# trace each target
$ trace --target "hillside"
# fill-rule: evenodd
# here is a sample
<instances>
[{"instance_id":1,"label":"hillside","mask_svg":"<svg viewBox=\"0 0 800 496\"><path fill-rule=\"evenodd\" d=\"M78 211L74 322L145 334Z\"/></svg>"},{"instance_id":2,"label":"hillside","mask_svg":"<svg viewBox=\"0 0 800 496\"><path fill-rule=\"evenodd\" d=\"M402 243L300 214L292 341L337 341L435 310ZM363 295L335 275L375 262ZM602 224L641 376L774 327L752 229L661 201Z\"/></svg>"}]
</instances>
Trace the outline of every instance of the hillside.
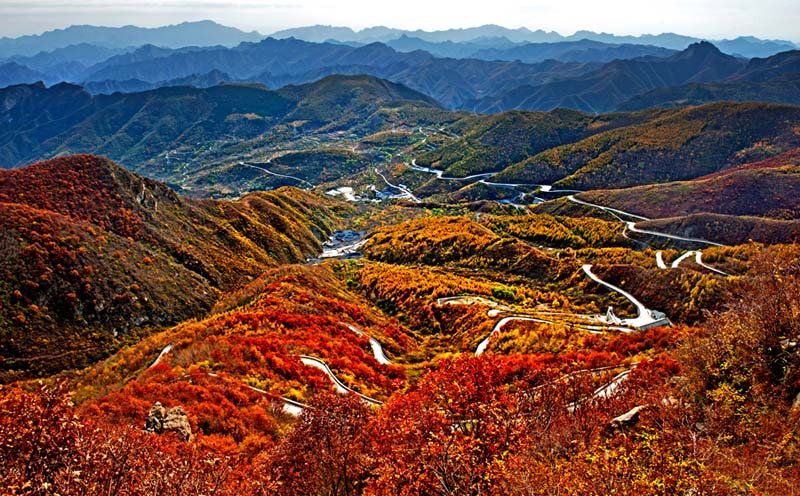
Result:
<instances>
[{"instance_id":1,"label":"hillside","mask_svg":"<svg viewBox=\"0 0 800 496\"><path fill-rule=\"evenodd\" d=\"M12 171L0 171L0 202L3 212L3 276L0 285L3 375L11 378L16 373L31 375L84 365L105 355L138 333L172 324L206 313L221 292L233 290L270 267L289 262L298 262L321 251L321 242L329 235L338 215L332 202L293 189L249 195L236 202L195 201L180 197L164 185L131 173L105 159L84 154L45 161Z\"/></svg>"},{"instance_id":2,"label":"hillside","mask_svg":"<svg viewBox=\"0 0 800 496\"><path fill-rule=\"evenodd\" d=\"M577 195L580 199L644 216L654 218L673 217L702 212L710 213L793 219L800 217L800 201L795 193L800 189L800 150L795 149L776 157L727 169L689 181L645 185L621 190L593 191Z\"/></svg>"},{"instance_id":3,"label":"hillside","mask_svg":"<svg viewBox=\"0 0 800 496\"><path fill-rule=\"evenodd\" d=\"M395 108L412 103L421 108L441 109L438 103L430 97L402 85L368 76L337 76L325 77L316 82L300 86L288 86L281 89L278 93L299 104L287 115L286 119L309 121L313 127L321 127L323 131L349 130L372 118L372 115L382 107ZM379 131L380 127L371 130Z\"/></svg>"},{"instance_id":4,"label":"hillside","mask_svg":"<svg viewBox=\"0 0 800 496\"><path fill-rule=\"evenodd\" d=\"M743 104L717 103L665 112L644 123L599 133L586 139L542 152L510 167L494 177L497 182L548 184L583 190L605 188L616 188L658 182L692 179L733 166L757 160L795 148L800 140L795 130L796 124L800 119L800 107L781 105L747 103Z\"/></svg>"},{"instance_id":5,"label":"hillside","mask_svg":"<svg viewBox=\"0 0 800 496\"><path fill-rule=\"evenodd\" d=\"M637 223L638 228L657 231L674 233L683 236L712 240L716 242L731 245L753 242L767 244L796 244L800 239L800 222L796 220L781 220L752 217L702 213L679 217L658 219Z\"/></svg>"},{"instance_id":6,"label":"hillside","mask_svg":"<svg viewBox=\"0 0 800 496\"><path fill-rule=\"evenodd\" d=\"M418 165L444 170L448 176L462 177L472 174L500 171L529 157L551 148L570 143L607 130L643 122L650 116L646 114L637 115L612 114L596 117L570 110L560 109L546 113L513 111L482 117L470 125L463 136L434 150L423 154L417 158Z\"/></svg>"},{"instance_id":7,"label":"hillside","mask_svg":"<svg viewBox=\"0 0 800 496\"><path fill-rule=\"evenodd\" d=\"M18 86L3 90L0 99L4 101L3 124L0 128L0 161L7 167L21 165L33 159L77 152L104 154L121 161L137 164L170 147L176 140L199 139L218 133L230 132L238 127L244 132L254 133L259 131L225 119L232 114L252 113L263 119L275 119L285 115L293 103L274 93L262 89L242 86L222 86L201 90L189 88L168 88L139 93L92 97L77 86L63 84L48 88L29 86Z\"/></svg>"},{"instance_id":8,"label":"hillside","mask_svg":"<svg viewBox=\"0 0 800 496\"><path fill-rule=\"evenodd\" d=\"M785 74L769 80L759 82L743 81L701 84L697 83L674 87L657 89L635 97L619 105L618 110L627 111L644 109L654 107L677 107L689 105L698 105L718 101L733 101L737 102L756 101L762 101L800 105L800 77L796 74Z\"/></svg>"},{"instance_id":9,"label":"hillside","mask_svg":"<svg viewBox=\"0 0 800 496\"><path fill-rule=\"evenodd\" d=\"M258 156L255 161L265 161L275 148L284 149L283 143L298 139L298 152L309 147L303 140L305 134L324 134L343 131L365 136L392 126L408 126L456 120L462 117L443 110L428 97L402 86L366 76L335 76L307 85L286 88L276 93L259 85L227 84L203 89L184 87L164 88L138 93L91 96L78 86L63 84L47 88L41 85L22 85L0 90L0 101L4 104L0 116L0 162L5 167L19 166L37 159L72 153L94 153L106 155L134 171L177 185L186 185L186 191L203 188L209 176L223 189L234 183L240 176L227 170L246 153Z\"/></svg>"}]
</instances>

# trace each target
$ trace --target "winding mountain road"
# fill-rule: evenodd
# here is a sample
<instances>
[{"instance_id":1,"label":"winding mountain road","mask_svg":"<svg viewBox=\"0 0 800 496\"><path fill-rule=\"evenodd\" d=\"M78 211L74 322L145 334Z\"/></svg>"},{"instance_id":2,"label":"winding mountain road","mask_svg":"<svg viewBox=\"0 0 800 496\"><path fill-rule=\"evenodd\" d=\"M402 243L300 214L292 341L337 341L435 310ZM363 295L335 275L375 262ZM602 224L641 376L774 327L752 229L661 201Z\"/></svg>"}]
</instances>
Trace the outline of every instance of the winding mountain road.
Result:
<instances>
[{"instance_id":1,"label":"winding mountain road","mask_svg":"<svg viewBox=\"0 0 800 496\"><path fill-rule=\"evenodd\" d=\"M447 181L467 181L482 178L491 177L497 173L484 173L461 177L443 177L444 171L420 166L416 165L416 159L412 159L411 164L406 165L411 169L420 172L422 172L436 175L436 179Z\"/></svg>"},{"instance_id":2,"label":"winding mountain road","mask_svg":"<svg viewBox=\"0 0 800 496\"><path fill-rule=\"evenodd\" d=\"M299 416L308 406L300 402L286 398L281 396L277 399L280 399L282 403L282 409L284 412L293 416ZM272 396L269 392L259 388L245 384L246 387L253 391L258 392L265 395ZM214 374L207 374L211 376L217 376Z\"/></svg>"},{"instance_id":3,"label":"winding mountain road","mask_svg":"<svg viewBox=\"0 0 800 496\"><path fill-rule=\"evenodd\" d=\"M378 406L383 404L381 401L374 399L353 390L346 385L336 376L325 362L317 358L304 355L300 355L300 359L303 364L309 366L314 367L322 371L330 378L338 392L343 393L351 393L356 395L368 404Z\"/></svg>"},{"instance_id":4,"label":"winding mountain road","mask_svg":"<svg viewBox=\"0 0 800 496\"><path fill-rule=\"evenodd\" d=\"M672 262L670 268L663 262L663 256L661 251L656 252L656 262L659 269L678 268L681 262L690 257L694 256L697 265L720 275L727 276L731 276L730 274L710 266L703 262L702 258L703 252L698 250L692 250L686 252Z\"/></svg>"},{"instance_id":5,"label":"winding mountain road","mask_svg":"<svg viewBox=\"0 0 800 496\"><path fill-rule=\"evenodd\" d=\"M152 364L148 367L148 369L152 368L159 364L164 355L168 353L174 348L174 344L168 344L168 345L164 347Z\"/></svg>"},{"instance_id":6,"label":"winding mountain road","mask_svg":"<svg viewBox=\"0 0 800 496\"><path fill-rule=\"evenodd\" d=\"M293 180L306 184L309 188L313 188L315 186L313 184L301 178L289 175L282 174L276 173L262 167L254 165L242 161L238 161L239 165L256 169L264 172L270 175L283 178L287 178ZM270 158L267 163L271 162Z\"/></svg>"},{"instance_id":7,"label":"winding mountain road","mask_svg":"<svg viewBox=\"0 0 800 496\"><path fill-rule=\"evenodd\" d=\"M515 321L528 321L549 324L553 324L553 322L533 317L521 316L510 316L502 319L496 324L488 336L480 342L475 352L475 356L479 356L484 353L488 346L491 336L500 331L508 322Z\"/></svg>"},{"instance_id":8,"label":"winding mountain road","mask_svg":"<svg viewBox=\"0 0 800 496\"><path fill-rule=\"evenodd\" d=\"M377 167L374 170L376 174L380 176L385 183L390 187L402 193L396 197L403 198L407 198L411 200L416 203L421 203L421 200L415 196L411 190L406 187L402 185L396 185L388 181L388 179L381 173Z\"/></svg>"},{"instance_id":9,"label":"winding mountain road","mask_svg":"<svg viewBox=\"0 0 800 496\"><path fill-rule=\"evenodd\" d=\"M637 329L642 329L659 325L669 325L669 320L664 317L660 317L646 307L632 295L620 288L602 280L591 271L592 264L583 264L582 269L590 279L615 291L621 294L635 306L638 314L636 318L630 319L620 319L620 323L625 326Z\"/></svg>"},{"instance_id":10,"label":"winding mountain road","mask_svg":"<svg viewBox=\"0 0 800 496\"><path fill-rule=\"evenodd\" d=\"M722 247L722 244L698 238L692 238L658 232L654 231L639 229L635 227L635 222L629 222L626 223L628 229L633 232L667 238L681 241L705 244L712 246Z\"/></svg>"},{"instance_id":11,"label":"winding mountain road","mask_svg":"<svg viewBox=\"0 0 800 496\"><path fill-rule=\"evenodd\" d=\"M566 197L570 201L577 204L594 208L609 212L622 222L624 220L619 217L624 216L629 217L643 221L651 220L648 218L613 208L591 203L581 200L577 199L574 195L570 195ZM630 222L627 224L631 224Z\"/></svg>"},{"instance_id":12,"label":"winding mountain road","mask_svg":"<svg viewBox=\"0 0 800 496\"><path fill-rule=\"evenodd\" d=\"M699 265L709 270L721 275L730 277L732 275L725 272L710 266L706 264L702 261L702 251L695 251L695 262Z\"/></svg>"},{"instance_id":13,"label":"winding mountain road","mask_svg":"<svg viewBox=\"0 0 800 496\"><path fill-rule=\"evenodd\" d=\"M393 363L385 356L381 343L374 338L364 332L358 328L350 324L342 324L346 327L352 331L360 336L368 337L370 345L372 350L374 358L382 365L390 365Z\"/></svg>"},{"instance_id":14,"label":"winding mountain road","mask_svg":"<svg viewBox=\"0 0 800 496\"><path fill-rule=\"evenodd\" d=\"M687 251L676 259L671 263L671 268L678 268L681 262L686 259L700 252L691 251Z\"/></svg>"}]
</instances>

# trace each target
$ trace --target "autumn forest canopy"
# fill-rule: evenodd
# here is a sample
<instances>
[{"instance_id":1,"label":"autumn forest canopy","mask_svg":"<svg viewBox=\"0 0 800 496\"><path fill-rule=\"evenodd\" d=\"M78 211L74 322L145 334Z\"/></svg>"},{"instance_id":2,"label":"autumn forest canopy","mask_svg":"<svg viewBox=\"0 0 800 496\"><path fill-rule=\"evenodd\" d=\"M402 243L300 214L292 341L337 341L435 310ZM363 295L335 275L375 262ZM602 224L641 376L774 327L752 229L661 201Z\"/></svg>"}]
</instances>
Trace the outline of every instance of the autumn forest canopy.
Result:
<instances>
[{"instance_id":1,"label":"autumn forest canopy","mask_svg":"<svg viewBox=\"0 0 800 496\"><path fill-rule=\"evenodd\" d=\"M641 45L622 38L531 41L518 31L446 41L408 36L359 42L319 27L261 40L203 25L217 46L180 45L172 31L112 31L117 36L157 37L164 46L113 44L103 31L83 30L86 44L62 46L48 32L35 39L42 53L28 53L22 40L0 39L0 120L0 491L12 495L417 495L796 494L800 488L800 126L797 51L777 40L718 40L718 45L663 35Z\"/></svg>"}]
</instances>

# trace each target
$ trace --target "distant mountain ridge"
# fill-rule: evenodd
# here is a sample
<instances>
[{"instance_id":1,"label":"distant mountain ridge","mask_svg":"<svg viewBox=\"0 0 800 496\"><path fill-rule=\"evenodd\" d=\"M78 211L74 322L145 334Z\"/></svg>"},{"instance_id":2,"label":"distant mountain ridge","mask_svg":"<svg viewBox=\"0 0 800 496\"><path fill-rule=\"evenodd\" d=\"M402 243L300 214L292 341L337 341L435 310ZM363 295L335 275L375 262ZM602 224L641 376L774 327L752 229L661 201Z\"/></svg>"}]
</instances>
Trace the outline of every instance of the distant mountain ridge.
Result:
<instances>
[{"instance_id":1,"label":"distant mountain ridge","mask_svg":"<svg viewBox=\"0 0 800 496\"><path fill-rule=\"evenodd\" d=\"M28 84L40 80L53 84L61 81L78 82L94 93L132 92L177 85L208 87L221 82L258 82L271 88L310 83L331 75L369 75L401 84L432 97L448 108L490 113L513 109L546 110L562 107L596 113L653 106L669 106L725 100L749 100L797 104L798 98L792 74L798 73L797 51L781 53L765 59L746 60L727 55L708 42L696 43L680 52L638 45L611 45L588 41L533 45L515 45L502 50L478 49L488 58L513 60L482 60L470 58L440 58L420 49L403 53L379 42L358 46L329 43L313 43L299 40L267 38L256 43L243 43L235 47L187 47L176 49L145 45L133 51L120 53L88 68L76 63L49 68L54 72L46 74L11 61L0 78L3 85ZM697 85L710 85L714 87L698 94ZM550 60L534 61L551 56L574 61ZM452 45L438 44L446 50L453 49Z\"/></svg>"},{"instance_id":2,"label":"distant mountain ridge","mask_svg":"<svg viewBox=\"0 0 800 496\"><path fill-rule=\"evenodd\" d=\"M272 37L233 46L182 46L176 49L148 42L136 48L111 48L84 43L26 57L16 56L0 62L0 87L42 81L49 85L65 82L81 84L94 95L141 91L170 86L210 87L223 82L257 82L272 88L310 83L332 75L369 75L404 85L434 98L448 108L490 113L513 109L546 110L562 107L593 113L725 100L797 103L799 98L795 83L798 63L791 50L763 59L744 59L725 54L709 42L696 42L679 52L657 46L627 43L673 39L669 36L631 38L598 35L599 41L587 39L538 43L511 41L504 35L544 39L553 34L490 26L428 33L423 39L424 31L404 33L386 28L361 31L363 39L400 37L384 43L307 42L293 37L278 39ZM220 25L205 21L136 33L153 38L164 30L180 31L184 37L206 28L232 34ZM772 43L749 37L743 41L764 48ZM319 28L311 38L333 34L328 28ZM354 31L339 29L333 31L343 36ZM574 36L590 36L586 31Z\"/></svg>"},{"instance_id":3,"label":"distant mountain ridge","mask_svg":"<svg viewBox=\"0 0 800 496\"><path fill-rule=\"evenodd\" d=\"M525 63L538 63L550 59L566 62L609 62L615 59L627 59L650 55L663 57L673 54L673 50L650 45L616 44L588 40L535 43L514 43L504 38L483 38L471 41L458 43L450 41L432 42L404 35L399 38L384 43L399 52L425 51L437 57L448 58L471 58L490 61L519 61Z\"/></svg>"},{"instance_id":4,"label":"distant mountain ridge","mask_svg":"<svg viewBox=\"0 0 800 496\"><path fill-rule=\"evenodd\" d=\"M148 44L176 48L188 46L211 46L215 45L234 46L245 41L257 41L264 37L255 31L249 33L206 20L207 21L188 22L155 28L144 28L135 26L111 27L103 27L84 25L52 30L38 35L29 35L16 38L0 37L0 58L10 57L15 55L32 56L43 51L50 51L83 43L96 45L108 48L123 48Z\"/></svg>"},{"instance_id":5,"label":"distant mountain ridge","mask_svg":"<svg viewBox=\"0 0 800 496\"><path fill-rule=\"evenodd\" d=\"M389 42L405 36L435 43L447 42L464 43L490 38L503 38L510 43L549 43L587 40L612 44L625 44L648 45L681 51L690 45L704 40L699 38L671 33L664 33L656 35L648 34L637 36L618 35L588 31L579 31L569 36L564 36L554 31L532 30L525 28L511 29L495 25L486 25L472 28L432 31L395 29L379 26L356 31L350 28L319 25L277 31L270 36L277 38L294 38L317 42L330 41L369 43L376 42ZM748 58L769 56L779 52L799 48L795 43L784 40L763 40L750 36L743 36L729 40L709 40L720 48L723 52Z\"/></svg>"},{"instance_id":6,"label":"distant mountain ridge","mask_svg":"<svg viewBox=\"0 0 800 496\"><path fill-rule=\"evenodd\" d=\"M603 113L617 109L620 104L634 96L658 88L671 87L693 82L703 83L723 80L735 74L745 66L744 61L722 53L713 45L707 42L700 42L689 46L686 50L665 58L643 57L630 60L615 60L592 72L576 78L562 79L535 86L521 86L503 94L488 97L465 105L471 110L488 113L509 109L548 110L564 107L597 113Z\"/></svg>"}]
</instances>

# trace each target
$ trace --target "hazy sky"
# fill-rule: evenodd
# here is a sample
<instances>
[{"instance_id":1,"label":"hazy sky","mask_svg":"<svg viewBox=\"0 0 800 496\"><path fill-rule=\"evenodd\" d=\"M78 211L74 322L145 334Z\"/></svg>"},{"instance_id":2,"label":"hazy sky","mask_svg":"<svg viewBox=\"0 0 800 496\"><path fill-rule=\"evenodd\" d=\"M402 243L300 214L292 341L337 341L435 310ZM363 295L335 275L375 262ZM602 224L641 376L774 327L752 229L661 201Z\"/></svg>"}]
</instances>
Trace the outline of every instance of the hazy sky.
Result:
<instances>
[{"instance_id":1,"label":"hazy sky","mask_svg":"<svg viewBox=\"0 0 800 496\"><path fill-rule=\"evenodd\" d=\"M582 29L628 34L672 32L712 39L751 35L800 41L800 0L496 0L472 1L412 0L374 1L358 0L280 0L274 1L238 0L0 0L0 36L18 36L76 24L117 26L132 24L150 27L192 20L211 19L224 24L268 34L280 29L313 24L345 25L355 28L383 25L400 28L429 30L474 26L491 23L511 27L552 30L568 35Z\"/></svg>"}]
</instances>

